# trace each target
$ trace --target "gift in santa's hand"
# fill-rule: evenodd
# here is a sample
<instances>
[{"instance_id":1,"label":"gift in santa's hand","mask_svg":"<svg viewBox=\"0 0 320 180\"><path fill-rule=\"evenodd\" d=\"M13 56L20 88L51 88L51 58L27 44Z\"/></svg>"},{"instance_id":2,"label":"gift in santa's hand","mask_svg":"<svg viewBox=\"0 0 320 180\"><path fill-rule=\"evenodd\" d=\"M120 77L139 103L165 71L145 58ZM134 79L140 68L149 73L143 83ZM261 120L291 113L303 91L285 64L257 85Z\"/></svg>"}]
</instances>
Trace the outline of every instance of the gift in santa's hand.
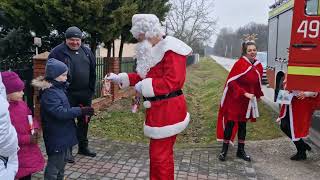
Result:
<instances>
[{"instance_id":1,"label":"gift in santa's hand","mask_svg":"<svg viewBox=\"0 0 320 180\"><path fill-rule=\"evenodd\" d=\"M105 79L101 82L103 83L102 87L102 91L100 92L102 92L102 96L111 96L111 81L109 80Z\"/></svg>"}]
</instances>

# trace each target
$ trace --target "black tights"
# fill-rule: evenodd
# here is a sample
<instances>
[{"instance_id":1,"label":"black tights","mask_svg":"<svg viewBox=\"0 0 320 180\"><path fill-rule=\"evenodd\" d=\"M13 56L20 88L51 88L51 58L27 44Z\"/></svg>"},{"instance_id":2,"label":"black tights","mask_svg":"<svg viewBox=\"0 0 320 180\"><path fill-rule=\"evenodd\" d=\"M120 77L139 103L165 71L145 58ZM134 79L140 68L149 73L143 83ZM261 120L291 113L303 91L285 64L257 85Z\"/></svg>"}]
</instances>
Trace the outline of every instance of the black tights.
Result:
<instances>
[{"instance_id":1,"label":"black tights","mask_svg":"<svg viewBox=\"0 0 320 180\"><path fill-rule=\"evenodd\" d=\"M18 180L31 180L31 175L30 175L23 177Z\"/></svg>"},{"instance_id":2,"label":"black tights","mask_svg":"<svg viewBox=\"0 0 320 180\"><path fill-rule=\"evenodd\" d=\"M291 133L290 118L289 112L289 108L287 108L287 111L285 117L281 119L280 128L291 140L292 138Z\"/></svg>"},{"instance_id":3,"label":"black tights","mask_svg":"<svg viewBox=\"0 0 320 180\"><path fill-rule=\"evenodd\" d=\"M246 122L238 122L238 142L240 143L244 143L246 135ZM235 122L233 121L228 121L226 124L224 132L224 140L228 142L231 140L232 132Z\"/></svg>"}]
</instances>

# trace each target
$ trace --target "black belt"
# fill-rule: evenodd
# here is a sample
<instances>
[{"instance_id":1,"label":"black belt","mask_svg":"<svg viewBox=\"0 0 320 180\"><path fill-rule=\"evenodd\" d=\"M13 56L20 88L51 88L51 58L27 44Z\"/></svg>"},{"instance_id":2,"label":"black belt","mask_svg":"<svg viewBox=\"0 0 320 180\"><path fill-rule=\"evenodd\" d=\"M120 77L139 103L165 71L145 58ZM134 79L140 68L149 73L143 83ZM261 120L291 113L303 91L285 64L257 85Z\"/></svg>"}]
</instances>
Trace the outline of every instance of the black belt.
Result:
<instances>
[{"instance_id":1,"label":"black belt","mask_svg":"<svg viewBox=\"0 0 320 180\"><path fill-rule=\"evenodd\" d=\"M7 168L8 158L9 157L5 157L0 155L0 161L1 159L4 163L5 168Z\"/></svg>"},{"instance_id":2,"label":"black belt","mask_svg":"<svg viewBox=\"0 0 320 180\"><path fill-rule=\"evenodd\" d=\"M177 90L179 91L172 92L168 94L164 95L161 95L153 97L147 97L149 98L143 97L144 101L157 101L171 98L179 96L183 94L183 91L181 90Z\"/></svg>"}]
</instances>

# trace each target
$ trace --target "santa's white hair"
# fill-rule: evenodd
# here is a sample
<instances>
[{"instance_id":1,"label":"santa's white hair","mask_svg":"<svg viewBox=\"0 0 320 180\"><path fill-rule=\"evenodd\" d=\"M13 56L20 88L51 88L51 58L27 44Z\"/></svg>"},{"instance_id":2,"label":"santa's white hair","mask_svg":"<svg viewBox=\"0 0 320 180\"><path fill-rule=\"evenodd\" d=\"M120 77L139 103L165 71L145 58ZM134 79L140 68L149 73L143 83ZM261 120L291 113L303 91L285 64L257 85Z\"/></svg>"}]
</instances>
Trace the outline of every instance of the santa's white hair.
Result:
<instances>
[{"instance_id":1,"label":"santa's white hair","mask_svg":"<svg viewBox=\"0 0 320 180\"><path fill-rule=\"evenodd\" d=\"M144 34L146 38L151 38L159 36L164 36L165 34L164 28L161 25L159 20L157 16L153 14L134 14L132 18L132 27L130 31L134 37L134 38L138 39L138 38L140 34Z\"/></svg>"}]
</instances>

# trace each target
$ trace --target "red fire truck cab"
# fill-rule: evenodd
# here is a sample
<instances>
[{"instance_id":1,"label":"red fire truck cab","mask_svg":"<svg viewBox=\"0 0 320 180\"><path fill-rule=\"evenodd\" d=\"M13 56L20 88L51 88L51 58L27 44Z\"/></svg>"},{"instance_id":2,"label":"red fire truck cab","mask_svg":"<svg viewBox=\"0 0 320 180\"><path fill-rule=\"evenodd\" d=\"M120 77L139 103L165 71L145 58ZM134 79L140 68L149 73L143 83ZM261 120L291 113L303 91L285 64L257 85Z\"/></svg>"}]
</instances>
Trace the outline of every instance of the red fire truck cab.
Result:
<instances>
[{"instance_id":1,"label":"red fire truck cab","mask_svg":"<svg viewBox=\"0 0 320 180\"><path fill-rule=\"evenodd\" d=\"M268 70L267 72L270 85L276 89L281 88L283 77L287 72L287 88L290 89L310 91L316 91L320 92L320 4L319 0L281 0L273 5L269 15L269 30L268 53Z\"/></svg>"},{"instance_id":2,"label":"red fire truck cab","mask_svg":"<svg viewBox=\"0 0 320 180\"><path fill-rule=\"evenodd\" d=\"M286 73L287 75L287 90L298 90L320 92L320 0L280 0L271 6L270 5L271 10L269 13L269 23L268 52L267 75L270 87L275 88L275 98L276 98L279 90L283 88L283 81ZM319 119L313 123L313 128L320 132L320 121Z\"/></svg>"}]
</instances>

